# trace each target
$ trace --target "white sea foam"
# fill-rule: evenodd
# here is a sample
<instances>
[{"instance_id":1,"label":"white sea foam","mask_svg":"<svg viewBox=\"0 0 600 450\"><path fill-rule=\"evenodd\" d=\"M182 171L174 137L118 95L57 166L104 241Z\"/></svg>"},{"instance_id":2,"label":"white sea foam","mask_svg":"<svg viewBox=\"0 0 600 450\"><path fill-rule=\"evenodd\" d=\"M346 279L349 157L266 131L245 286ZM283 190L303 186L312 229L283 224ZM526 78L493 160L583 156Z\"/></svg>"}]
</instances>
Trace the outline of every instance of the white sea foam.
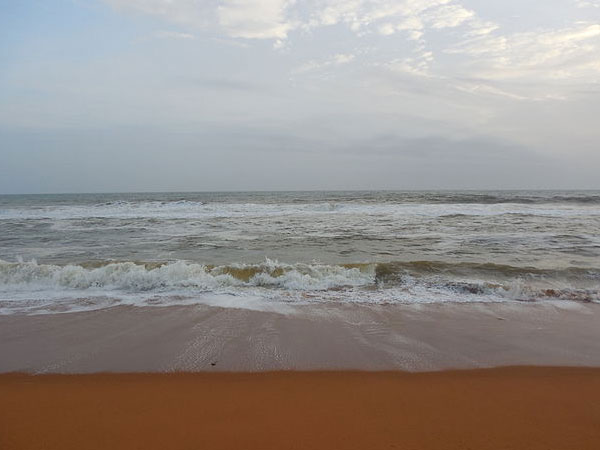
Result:
<instances>
[{"instance_id":1,"label":"white sea foam","mask_svg":"<svg viewBox=\"0 0 600 450\"><path fill-rule=\"evenodd\" d=\"M315 302L356 303L376 305L394 304L534 301L538 300L592 302L600 302L600 291L594 288L586 289L572 285L568 280L559 283L554 274L550 284L538 271L533 278L525 272L519 276L506 278L506 274L517 269L500 266L474 266L470 269L477 275L483 269L496 271L497 275L485 275L490 279L495 277L506 280L502 283L467 278L459 274L465 267L458 267L455 275L449 274L450 266L441 265L431 274L433 263L365 264L350 266L318 264L287 264L267 259L261 264L237 264L212 266L180 261L163 264L140 264L132 262L110 263L90 268L72 264L63 266L38 263L34 261L11 263L0 260L0 314L40 314L102 309L121 305L140 306L205 305L289 313L291 306ZM588 277L587 273L571 272L565 272L576 277Z\"/></svg>"},{"instance_id":2,"label":"white sea foam","mask_svg":"<svg viewBox=\"0 0 600 450\"><path fill-rule=\"evenodd\" d=\"M323 290L346 286L363 286L374 282L374 270L351 268L335 265L311 264L284 264L266 259L265 263L252 265L246 264L235 264L228 266L210 266L182 261L178 261L148 268L144 265L131 262L111 263L94 268L87 268L77 265L68 265L64 266L40 264L34 261L11 263L0 260L0 285L3 289L24 290L56 288L124 290L130 292L143 292L176 288L192 288L196 290L213 290L218 288L262 286L267 287L276 287L292 290Z\"/></svg>"},{"instance_id":3,"label":"white sea foam","mask_svg":"<svg viewBox=\"0 0 600 450\"><path fill-rule=\"evenodd\" d=\"M350 202L328 203L324 202L299 204L215 203L206 203L189 201L163 202L150 201L142 202L127 202L123 201L89 205L52 206L29 208L9 208L0 210L0 219L43 219L68 220L92 218L121 219L190 219L240 217L268 217L284 215L298 215L302 216L318 214L334 215L355 214L372 215L441 217L455 215L478 216L489 216L511 214L550 216L600 216L600 210L594 205L577 205L567 204L561 205L500 203L496 204L369 204Z\"/></svg>"}]
</instances>

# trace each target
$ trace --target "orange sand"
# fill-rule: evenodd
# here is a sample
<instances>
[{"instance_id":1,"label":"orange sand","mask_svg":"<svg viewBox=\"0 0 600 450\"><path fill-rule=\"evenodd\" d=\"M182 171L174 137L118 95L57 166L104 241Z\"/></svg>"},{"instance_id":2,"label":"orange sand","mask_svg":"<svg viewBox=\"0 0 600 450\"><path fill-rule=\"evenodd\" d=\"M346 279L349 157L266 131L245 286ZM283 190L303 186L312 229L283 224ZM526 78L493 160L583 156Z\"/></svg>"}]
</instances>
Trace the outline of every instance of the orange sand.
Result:
<instances>
[{"instance_id":1,"label":"orange sand","mask_svg":"<svg viewBox=\"0 0 600 450\"><path fill-rule=\"evenodd\" d=\"M0 375L0 449L79 449L233 449L238 450L261 449L406 449L476 449L571 450L600 449L600 369L562 368L501 368L497 369L410 374L405 373L315 372L154 374L32 375L12 374Z\"/></svg>"}]
</instances>

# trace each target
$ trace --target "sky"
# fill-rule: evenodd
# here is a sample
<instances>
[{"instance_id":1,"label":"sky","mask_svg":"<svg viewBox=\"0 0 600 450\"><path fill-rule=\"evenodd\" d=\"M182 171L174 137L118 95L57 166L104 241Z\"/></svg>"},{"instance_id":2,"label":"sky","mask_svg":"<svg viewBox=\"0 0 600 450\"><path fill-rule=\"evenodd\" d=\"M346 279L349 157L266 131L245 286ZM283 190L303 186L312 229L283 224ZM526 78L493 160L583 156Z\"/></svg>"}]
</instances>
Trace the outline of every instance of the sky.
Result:
<instances>
[{"instance_id":1,"label":"sky","mask_svg":"<svg viewBox=\"0 0 600 450\"><path fill-rule=\"evenodd\" d=\"M75 192L364 189L600 189L600 0L221 0L0 0L0 194Z\"/></svg>"}]
</instances>

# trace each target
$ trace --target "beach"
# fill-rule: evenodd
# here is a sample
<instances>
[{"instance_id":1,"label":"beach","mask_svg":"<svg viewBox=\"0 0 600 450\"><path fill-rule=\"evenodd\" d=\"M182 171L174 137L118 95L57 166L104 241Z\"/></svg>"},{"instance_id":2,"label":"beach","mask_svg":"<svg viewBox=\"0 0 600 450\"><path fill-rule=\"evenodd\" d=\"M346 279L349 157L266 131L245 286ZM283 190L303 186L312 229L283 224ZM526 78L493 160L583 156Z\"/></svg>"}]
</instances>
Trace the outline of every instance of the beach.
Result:
<instances>
[{"instance_id":1,"label":"beach","mask_svg":"<svg viewBox=\"0 0 600 450\"><path fill-rule=\"evenodd\" d=\"M593 450L600 446L600 370L583 368L511 367L497 369L410 374L399 372L308 372L132 374L48 375L37 376L17 374L0 375L0 447L5 450L22 449L195 449L390 449L564 449Z\"/></svg>"},{"instance_id":2,"label":"beach","mask_svg":"<svg viewBox=\"0 0 600 450\"><path fill-rule=\"evenodd\" d=\"M501 191L497 192L370 192L98 194L0 197L0 449L8 449L312 449L600 449L600 237L600 197L595 192Z\"/></svg>"},{"instance_id":3,"label":"beach","mask_svg":"<svg viewBox=\"0 0 600 450\"><path fill-rule=\"evenodd\" d=\"M600 307L594 304L528 304L384 306L380 308L332 305L265 310L205 306L147 307L122 307L62 314L0 316L0 448L5 449L213 449L528 449L597 449L600 443L600 331L597 326Z\"/></svg>"}]
</instances>

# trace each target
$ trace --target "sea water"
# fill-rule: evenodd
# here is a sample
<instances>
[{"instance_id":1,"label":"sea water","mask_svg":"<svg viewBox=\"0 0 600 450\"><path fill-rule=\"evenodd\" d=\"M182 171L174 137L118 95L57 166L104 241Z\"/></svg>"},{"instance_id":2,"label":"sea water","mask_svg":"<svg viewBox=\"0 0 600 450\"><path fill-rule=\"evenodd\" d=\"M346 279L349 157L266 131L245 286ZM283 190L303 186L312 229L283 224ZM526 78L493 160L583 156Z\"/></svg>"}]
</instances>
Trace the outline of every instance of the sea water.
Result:
<instances>
[{"instance_id":1,"label":"sea water","mask_svg":"<svg viewBox=\"0 0 600 450\"><path fill-rule=\"evenodd\" d=\"M377 192L285 192L84 194L0 196L0 314L41 314L100 309L119 305L160 306L201 303L227 307L250 307L337 302L384 305L402 303L469 302L600 302L600 191Z\"/></svg>"}]
</instances>

